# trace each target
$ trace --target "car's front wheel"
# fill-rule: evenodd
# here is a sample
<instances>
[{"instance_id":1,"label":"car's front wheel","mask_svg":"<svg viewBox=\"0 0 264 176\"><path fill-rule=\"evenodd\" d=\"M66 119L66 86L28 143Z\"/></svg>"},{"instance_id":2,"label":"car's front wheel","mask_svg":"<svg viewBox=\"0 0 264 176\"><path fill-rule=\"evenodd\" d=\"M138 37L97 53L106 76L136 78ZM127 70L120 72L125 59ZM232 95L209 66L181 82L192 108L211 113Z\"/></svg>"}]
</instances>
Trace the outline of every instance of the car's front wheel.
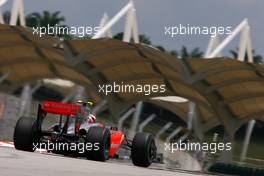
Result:
<instances>
[{"instance_id":1,"label":"car's front wheel","mask_svg":"<svg viewBox=\"0 0 264 176\"><path fill-rule=\"evenodd\" d=\"M137 166L143 167L147 167L152 163L156 156L156 150L157 150L154 139L152 135L148 133L138 132L134 137L133 142L132 140L131 156L133 164Z\"/></svg>"}]
</instances>

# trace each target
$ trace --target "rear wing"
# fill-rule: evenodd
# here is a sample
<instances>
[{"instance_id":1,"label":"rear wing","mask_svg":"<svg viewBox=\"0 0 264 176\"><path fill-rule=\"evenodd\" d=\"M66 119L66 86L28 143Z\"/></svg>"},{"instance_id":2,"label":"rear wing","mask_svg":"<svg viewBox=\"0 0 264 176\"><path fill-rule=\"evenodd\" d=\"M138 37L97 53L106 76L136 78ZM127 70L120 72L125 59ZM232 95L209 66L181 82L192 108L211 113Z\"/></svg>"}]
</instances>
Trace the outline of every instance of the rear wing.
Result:
<instances>
[{"instance_id":1,"label":"rear wing","mask_svg":"<svg viewBox=\"0 0 264 176\"><path fill-rule=\"evenodd\" d=\"M42 123L47 114L47 113L56 114L60 115L59 124L60 127L62 123L62 117L63 115L67 116L66 122L64 124L64 128L62 129L63 131L67 130L69 119L71 116L77 117L75 121L75 135L78 134L80 126L79 119L77 114L81 111L81 105L73 104L68 104L59 102L49 101L44 101L42 106L40 103L38 108L37 123L37 129L38 127L39 131L43 131L41 129ZM46 134L48 134L47 132Z\"/></svg>"},{"instance_id":2,"label":"rear wing","mask_svg":"<svg viewBox=\"0 0 264 176\"><path fill-rule=\"evenodd\" d=\"M76 104L68 104L59 102L49 101L44 101L43 106L43 111L47 113L63 115L67 116L76 115L77 115L78 112L80 112L81 106Z\"/></svg>"}]
</instances>

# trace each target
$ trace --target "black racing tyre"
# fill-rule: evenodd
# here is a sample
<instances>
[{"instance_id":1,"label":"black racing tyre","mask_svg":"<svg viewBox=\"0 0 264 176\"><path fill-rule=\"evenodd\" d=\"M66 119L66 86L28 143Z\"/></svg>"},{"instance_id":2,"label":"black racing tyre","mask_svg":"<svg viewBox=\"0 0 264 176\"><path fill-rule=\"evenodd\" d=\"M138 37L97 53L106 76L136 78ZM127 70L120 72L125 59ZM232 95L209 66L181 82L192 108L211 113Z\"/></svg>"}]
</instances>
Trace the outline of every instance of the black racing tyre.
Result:
<instances>
[{"instance_id":1,"label":"black racing tyre","mask_svg":"<svg viewBox=\"0 0 264 176\"><path fill-rule=\"evenodd\" d=\"M85 153L87 158L92 160L99 161L107 161L105 160L109 159L109 154L111 143L111 137L110 130L106 128L98 127L90 127L87 132L85 142L93 145L92 149L86 151Z\"/></svg>"},{"instance_id":2,"label":"black racing tyre","mask_svg":"<svg viewBox=\"0 0 264 176\"><path fill-rule=\"evenodd\" d=\"M137 166L143 167L147 167L152 163L156 156L156 150L157 150L154 139L152 135L148 133L138 132L134 137L133 142L132 140L131 156L133 164Z\"/></svg>"},{"instance_id":3,"label":"black racing tyre","mask_svg":"<svg viewBox=\"0 0 264 176\"><path fill-rule=\"evenodd\" d=\"M36 119L27 117L21 117L17 122L15 128L13 139L14 141L14 145L16 149L20 150L33 152L34 150L33 143L37 141L37 126Z\"/></svg>"}]
</instances>

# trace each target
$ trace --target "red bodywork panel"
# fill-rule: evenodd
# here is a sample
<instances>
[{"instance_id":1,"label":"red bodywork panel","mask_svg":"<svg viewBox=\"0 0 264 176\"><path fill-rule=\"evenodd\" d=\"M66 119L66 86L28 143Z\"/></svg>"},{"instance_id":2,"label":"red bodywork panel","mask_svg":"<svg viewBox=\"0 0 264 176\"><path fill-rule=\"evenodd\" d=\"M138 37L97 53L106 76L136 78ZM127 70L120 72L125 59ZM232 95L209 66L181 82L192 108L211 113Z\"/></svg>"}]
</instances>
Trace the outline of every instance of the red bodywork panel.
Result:
<instances>
[{"instance_id":1,"label":"red bodywork panel","mask_svg":"<svg viewBox=\"0 0 264 176\"><path fill-rule=\"evenodd\" d=\"M110 157L114 157L119 148L121 147L125 140L124 141L125 137L124 134L121 132L116 132L116 131L112 133L111 136L111 146L110 151L109 153Z\"/></svg>"},{"instance_id":2,"label":"red bodywork panel","mask_svg":"<svg viewBox=\"0 0 264 176\"><path fill-rule=\"evenodd\" d=\"M69 104L57 102L49 101L44 101L43 110L44 111L48 113L64 115L68 116L75 115L80 111L81 106L79 105L73 104Z\"/></svg>"}]
</instances>

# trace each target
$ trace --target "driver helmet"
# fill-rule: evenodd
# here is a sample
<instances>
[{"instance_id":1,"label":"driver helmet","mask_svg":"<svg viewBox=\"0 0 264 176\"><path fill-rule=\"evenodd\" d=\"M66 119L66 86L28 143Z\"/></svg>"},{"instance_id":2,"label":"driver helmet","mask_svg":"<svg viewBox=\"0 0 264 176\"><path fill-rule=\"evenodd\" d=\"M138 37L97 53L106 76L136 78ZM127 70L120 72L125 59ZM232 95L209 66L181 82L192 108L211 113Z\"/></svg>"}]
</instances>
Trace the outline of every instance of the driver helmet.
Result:
<instances>
[{"instance_id":1,"label":"driver helmet","mask_svg":"<svg viewBox=\"0 0 264 176\"><path fill-rule=\"evenodd\" d=\"M89 123L96 123L96 117L92 114L91 110L92 112L91 107L93 106L93 102L89 101L88 102L84 102L80 100L78 100L77 103L81 105L84 113L85 119L86 122Z\"/></svg>"}]
</instances>

